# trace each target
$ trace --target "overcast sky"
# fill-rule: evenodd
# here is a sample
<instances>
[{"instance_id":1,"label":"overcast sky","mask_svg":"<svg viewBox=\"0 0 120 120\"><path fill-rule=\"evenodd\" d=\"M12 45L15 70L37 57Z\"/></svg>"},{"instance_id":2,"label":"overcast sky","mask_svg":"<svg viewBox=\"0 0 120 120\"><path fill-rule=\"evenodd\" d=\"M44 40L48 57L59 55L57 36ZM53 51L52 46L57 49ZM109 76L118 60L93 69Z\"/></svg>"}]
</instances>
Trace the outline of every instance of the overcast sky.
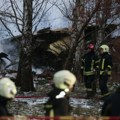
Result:
<instances>
[{"instance_id":1,"label":"overcast sky","mask_svg":"<svg viewBox=\"0 0 120 120\"><path fill-rule=\"evenodd\" d=\"M45 27L50 27L52 29L56 29L69 27L71 24L71 23L68 19L64 17L62 13L58 10L58 8L54 6L54 7L51 8L47 15L46 20L44 20L39 24L38 29L47 28ZM14 26L16 25L10 24L9 23L9 27L14 35L19 35L20 34L16 27ZM6 2L10 0L2 0L2 2L5 2L4 7L7 7L5 8L9 7L9 3ZM19 7L20 8L22 9L22 4L23 6L22 1L23 0L17 0ZM0 10L2 6L3 6L1 3ZM10 37L8 36L3 36L6 37ZM53 1L55 0L50 0ZM60 1L62 0L57 0ZM68 0L64 0L66 1ZM49 4L48 6L50 6Z\"/></svg>"}]
</instances>

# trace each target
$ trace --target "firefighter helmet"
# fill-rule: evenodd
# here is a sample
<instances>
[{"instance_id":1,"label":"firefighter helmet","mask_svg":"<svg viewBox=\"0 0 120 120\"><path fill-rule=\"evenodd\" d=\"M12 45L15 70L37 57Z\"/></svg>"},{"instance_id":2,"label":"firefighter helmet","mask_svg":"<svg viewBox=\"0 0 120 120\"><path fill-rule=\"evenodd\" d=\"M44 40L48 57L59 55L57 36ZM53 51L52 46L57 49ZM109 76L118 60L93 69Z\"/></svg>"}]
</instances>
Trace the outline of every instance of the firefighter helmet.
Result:
<instances>
[{"instance_id":1,"label":"firefighter helmet","mask_svg":"<svg viewBox=\"0 0 120 120\"><path fill-rule=\"evenodd\" d=\"M12 81L8 78L3 78L1 79L0 80L0 96L4 97L9 99L14 98L17 92L16 87L13 81Z\"/></svg>"},{"instance_id":2,"label":"firefighter helmet","mask_svg":"<svg viewBox=\"0 0 120 120\"><path fill-rule=\"evenodd\" d=\"M93 44L89 44L88 47L90 49L94 49L94 45Z\"/></svg>"},{"instance_id":3,"label":"firefighter helmet","mask_svg":"<svg viewBox=\"0 0 120 120\"><path fill-rule=\"evenodd\" d=\"M56 72L53 77L53 79L55 86L56 87L60 89L64 89L63 90L72 88L74 85L76 81L76 78L74 74L67 70L62 70L57 72Z\"/></svg>"},{"instance_id":4,"label":"firefighter helmet","mask_svg":"<svg viewBox=\"0 0 120 120\"><path fill-rule=\"evenodd\" d=\"M100 46L100 48L103 49L103 52L109 52L109 48L108 45L104 45L106 44Z\"/></svg>"}]
</instances>

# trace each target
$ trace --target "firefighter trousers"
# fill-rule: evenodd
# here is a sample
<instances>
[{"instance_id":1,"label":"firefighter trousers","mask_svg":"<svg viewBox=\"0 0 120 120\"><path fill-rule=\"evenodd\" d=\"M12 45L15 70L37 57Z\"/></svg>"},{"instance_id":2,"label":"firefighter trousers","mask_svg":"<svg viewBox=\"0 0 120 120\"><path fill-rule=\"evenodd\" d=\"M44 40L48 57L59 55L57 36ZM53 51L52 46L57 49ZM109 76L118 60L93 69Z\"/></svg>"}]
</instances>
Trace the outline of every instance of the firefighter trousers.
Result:
<instances>
[{"instance_id":1,"label":"firefighter trousers","mask_svg":"<svg viewBox=\"0 0 120 120\"><path fill-rule=\"evenodd\" d=\"M101 91L101 95L103 96L108 93L108 89L107 84L109 76L107 75L100 75L99 80L99 87Z\"/></svg>"},{"instance_id":2,"label":"firefighter trousers","mask_svg":"<svg viewBox=\"0 0 120 120\"><path fill-rule=\"evenodd\" d=\"M95 79L95 75L90 75L88 76L84 76L84 83L87 90L87 95L91 97L95 95L96 91L96 84Z\"/></svg>"}]
</instances>

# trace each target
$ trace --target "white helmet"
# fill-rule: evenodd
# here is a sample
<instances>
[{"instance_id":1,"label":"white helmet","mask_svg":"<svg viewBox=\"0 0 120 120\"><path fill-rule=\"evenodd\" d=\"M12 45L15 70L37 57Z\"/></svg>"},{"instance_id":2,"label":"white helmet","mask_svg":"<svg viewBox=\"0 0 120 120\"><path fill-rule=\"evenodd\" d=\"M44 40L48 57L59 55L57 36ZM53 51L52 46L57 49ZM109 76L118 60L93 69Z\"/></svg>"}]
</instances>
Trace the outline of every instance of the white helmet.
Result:
<instances>
[{"instance_id":1,"label":"white helmet","mask_svg":"<svg viewBox=\"0 0 120 120\"><path fill-rule=\"evenodd\" d=\"M57 72L54 74L54 75L53 79L54 83L57 88L65 90L66 89L72 88L76 81L76 78L74 74L67 70L62 70Z\"/></svg>"},{"instance_id":2,"label":"white helmet","mask_svg":"<svg viewBox=\"0 0 120 120\"><path fill-rule=\"evenodd\" d=\"M14 98L17 92L16 87L13 81L12 81L8 78L4 78L0 79L0 96L7 98Z\"/></svg>"},{"instance_id":3,"label":"white helmet","mask_svg":"<svg viewBox=\"0 0 120 120\"><path fill-rule=\"evenodd\" d=\"M99 47L103 49L103 52L109 52L109 49L108 45L102 45Z\"/></svg>"}]
</instances>

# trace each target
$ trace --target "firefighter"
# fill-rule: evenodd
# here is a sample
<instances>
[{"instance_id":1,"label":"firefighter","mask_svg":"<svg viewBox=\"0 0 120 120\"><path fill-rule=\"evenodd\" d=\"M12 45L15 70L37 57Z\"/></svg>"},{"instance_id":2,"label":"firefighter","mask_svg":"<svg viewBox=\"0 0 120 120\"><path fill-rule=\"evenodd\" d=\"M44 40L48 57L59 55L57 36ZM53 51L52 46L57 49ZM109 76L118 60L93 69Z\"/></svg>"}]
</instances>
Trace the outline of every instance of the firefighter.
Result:
<instances>
[{"instance_id":1,"label":"firefighter","mask_svg":"<svg viewBox=\"0 0 120 120\"><path fill-rule=\"evenodd\" d=\"M0 116L14 116L12 114L8 112L7 105L8 101L12 100L15 96L17 92L16 87L14 83L15 82L13 82L8 78L4 78L0 79Z\"/></svg>"},{"instance_id":2,"label":"firefighter","mask_svg":"<svg viewBox=\"0 0 120 120\"><path fill-rule=\"evenodd\" d=\"M71 108L69 104L69 94L71 90L72 90L74 85L76 81L76 78L74 74L67 70L61 70L57 72L56 72L53 77L53 83L54 81L52 92L51 90L48 94L49 99L48 100L44 105L44 110L45 108L46 113L45 115L50 117L59 116L68 116L70 113Z\"/></svg>"},{"instance_id":3,"label":"firefighter","mask_svg":"<svg viewBox=\"0 0 120 120\"><path fill-rule=\"evenodd\" d=\"M102 107L101 114L103 116L120 116L120 85L115 92L116 93L114 93L107 98L104 102Z\"/></svg>"},{"instance_id":4,"label":"firefighter","mask_svg":"<svg viewBox=\"0 0 120 120\"><path fill-rule=\"evenodd\" d=\"M109 78L111 74L112 66L112 57L109 52L109 48L108 45L104 45L106 44L102 45L101 45L99 49L100 54L99 67L99 74L98 72L99 76L99 85L101 92L101 99L105 100L104 99L109 95L107 84Z\"/></svg>"},{"instance_id":5,"label":"firefighter","mask_svg":"<svg viewBox=\"0 0 120 120\"><path fill-rule=\"evenodd\" d=\"M88 50L88 51L82 58L81 67L81 71L83 79L85 84L87 95L86 97L89 98L94 97L94 96L96 92L96 84L95 80L96 74L96 68L98 64L99 61L98 60L97 54L96 56L94 49L94 45L93 44L89 44L87 48Z\"/></svg>"}]
</instances>

